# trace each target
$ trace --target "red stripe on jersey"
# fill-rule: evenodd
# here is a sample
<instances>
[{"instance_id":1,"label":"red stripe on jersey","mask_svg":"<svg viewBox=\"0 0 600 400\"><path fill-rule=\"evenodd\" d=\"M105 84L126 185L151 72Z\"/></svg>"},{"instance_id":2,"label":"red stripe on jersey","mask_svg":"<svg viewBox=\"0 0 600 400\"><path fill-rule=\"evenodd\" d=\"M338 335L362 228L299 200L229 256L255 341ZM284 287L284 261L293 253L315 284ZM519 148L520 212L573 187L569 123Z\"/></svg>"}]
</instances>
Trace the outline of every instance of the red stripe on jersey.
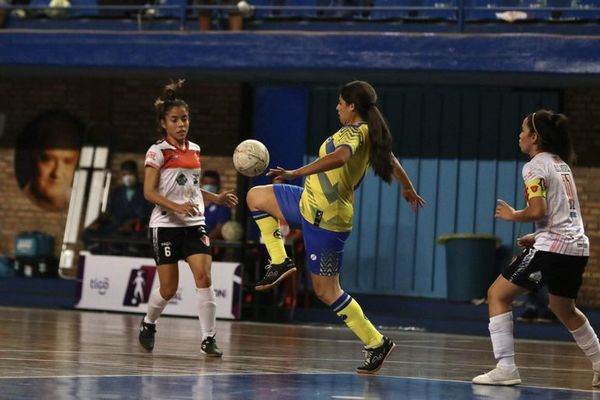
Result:
<instances>
[{"instance_id":1,"label":"red stripe on jersey","mask_svg":"<svg viewBox=\"0 0 600 400\"><path fill-rule=\"evenodd\" d=\"M198 151L190 150L180 151L172 149L163 149L162 151L164 159L164 162L161 169L172 168L176 168L197 169L201 167L200 156L200 152Z\"/></svg>"}]
</instances>

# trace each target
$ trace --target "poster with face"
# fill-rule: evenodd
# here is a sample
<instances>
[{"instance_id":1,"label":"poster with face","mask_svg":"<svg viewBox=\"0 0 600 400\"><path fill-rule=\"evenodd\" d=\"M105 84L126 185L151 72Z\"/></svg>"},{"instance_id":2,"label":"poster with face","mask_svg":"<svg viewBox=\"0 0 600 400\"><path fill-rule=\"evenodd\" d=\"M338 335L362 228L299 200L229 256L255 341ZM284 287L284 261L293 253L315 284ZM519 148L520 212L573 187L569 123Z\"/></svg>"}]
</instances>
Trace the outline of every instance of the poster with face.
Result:
<instances>
[{"instance_id":1,"label":"poster with face","mask_svg":"<svg viewBox=\"0 0 600 400\"><path fill-rule=\"evenodd\" d=\"M46 211L59 211L67 209L69 203L74 172L78 164L84 133L84 125L77 117L64 111L50 111L42 114L32 120L18 137L15 156L15 173L19 186L32 203Z\"/></svg>"}]
</instances>

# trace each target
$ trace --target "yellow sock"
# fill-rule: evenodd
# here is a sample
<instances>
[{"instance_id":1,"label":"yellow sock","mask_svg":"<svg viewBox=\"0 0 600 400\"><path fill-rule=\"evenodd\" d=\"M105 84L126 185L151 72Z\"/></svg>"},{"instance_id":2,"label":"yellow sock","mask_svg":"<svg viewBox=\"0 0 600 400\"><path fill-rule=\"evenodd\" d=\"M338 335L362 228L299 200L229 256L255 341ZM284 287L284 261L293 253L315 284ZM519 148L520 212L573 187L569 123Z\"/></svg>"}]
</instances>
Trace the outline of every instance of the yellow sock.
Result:
<instances>
[{"instance_id":1,"label":"yellow sock","mask_svg":"<svg viewBox=\"0 0 600 400\"><path fill-rule=\"evenodd\" d=\"M337 300L331 306L336 314L341 317L349 328L363 343L366 347L371 348L378 347L383 342L383 336L365 316L359 304L350 296L345 291L341 297Z\"/></svg>"},{"instance_id":2,"label":"yellow sock","mask_svg":"<svg viewBox=\"0 0 600 400\"><path fill-rule=\"evenodd\" d=\"M266 213L261 211L254 211L252 215L261 232L261 236L265 244L271 260L271 264L279 264L284 262L287 257L281 232L279 222L277 219Z\"/></svg>"}]
</instances>

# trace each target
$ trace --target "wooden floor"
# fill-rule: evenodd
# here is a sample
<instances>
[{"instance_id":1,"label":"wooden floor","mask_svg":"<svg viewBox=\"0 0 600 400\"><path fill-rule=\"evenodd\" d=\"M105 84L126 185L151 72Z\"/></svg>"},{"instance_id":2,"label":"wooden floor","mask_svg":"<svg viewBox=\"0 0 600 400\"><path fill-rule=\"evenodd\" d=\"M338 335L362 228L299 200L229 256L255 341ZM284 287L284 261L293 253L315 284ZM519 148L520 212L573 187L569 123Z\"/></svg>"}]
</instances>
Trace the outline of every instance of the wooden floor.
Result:
<instances>
[{"instance_id":1,"label":"wooden floor","mask_svg":"<svg viewBox=\"0 0 600 400\"><path fill-rule=\"evenodd\" d=\"M489 338L396 330L383 331L396 342L397 347L377 376L358 376L353 369L362 362L361 343L343 326L308 326L219 321L217 340L225 355L222 359L207 359L200 354L197 321L193 319L163 317L159 322L156 346L153 353L147 353L136 343L140 315L13 308L0 308L0 399L100 398L255 399L462 399L600 399L600 392L591 391L591 366L574 343L560 342L517 341L516 350L523 384L516 388L483 387L469 384L472 377L494 367Z\"/></svg>"}]
</instances>

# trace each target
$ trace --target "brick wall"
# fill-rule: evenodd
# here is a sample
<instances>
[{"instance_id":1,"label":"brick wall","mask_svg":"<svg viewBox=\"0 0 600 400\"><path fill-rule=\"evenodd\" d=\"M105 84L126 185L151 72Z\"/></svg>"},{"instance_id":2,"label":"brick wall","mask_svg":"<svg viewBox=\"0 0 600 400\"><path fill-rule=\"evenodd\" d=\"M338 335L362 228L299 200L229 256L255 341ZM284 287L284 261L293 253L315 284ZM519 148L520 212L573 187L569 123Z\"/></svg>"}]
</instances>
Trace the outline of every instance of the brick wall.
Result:
<instances>
[{"instance_id":1,"label":"brick wall","mask_svg":"<svg viewBox=\"0 0 600 400\"><path fill-rule=\"evenodd\" d=\"M585 274L582 288L579 296L578 303L584 306L600 307L600 184L600 159L598 155L600 150L600 90L592 88L566 89L563 99L563 112L568 116L573 137L575 149L578 155L578 162L573 171L578 190L586 232L590 240L591 248L591 254Z\"/></svg>"},{"instance_id":2,"label":"brick wall","mask_svg":"<svg viewBox=\"0 0 600 400\"><path fill-rule=\"evenodd\" d=\"M110 164L113 176L117 177L120 163L126 158L137 159L141 172L145 151L159 136L155 128L154 100L160 93L164 82L148 81L115 81L68 79L24 79L14 78L9 81L0 79L0 113L6 114L6 122L0 141L0 180L2 187L0 194L0 253L14 255L14 238L19 232L33 230L46 232L55 238L55 254L59 256L66 219L66 211L47 212L33 205L23 194L18 186L14 172L14 149L18 136L32 119L42 112L53 109L62 109L77 115L86 125L97 128L89 130L89 137L95 141L110 144L112 150ZM231 162L231 155L240 138L242 110L242 85L233 83L206 83L189 81L180 95L189 103L191 111L190 139L201 144L203 169L216 169L222 174L223 188L235 190L237 177Z\"/></svg>"}]
</instances>

